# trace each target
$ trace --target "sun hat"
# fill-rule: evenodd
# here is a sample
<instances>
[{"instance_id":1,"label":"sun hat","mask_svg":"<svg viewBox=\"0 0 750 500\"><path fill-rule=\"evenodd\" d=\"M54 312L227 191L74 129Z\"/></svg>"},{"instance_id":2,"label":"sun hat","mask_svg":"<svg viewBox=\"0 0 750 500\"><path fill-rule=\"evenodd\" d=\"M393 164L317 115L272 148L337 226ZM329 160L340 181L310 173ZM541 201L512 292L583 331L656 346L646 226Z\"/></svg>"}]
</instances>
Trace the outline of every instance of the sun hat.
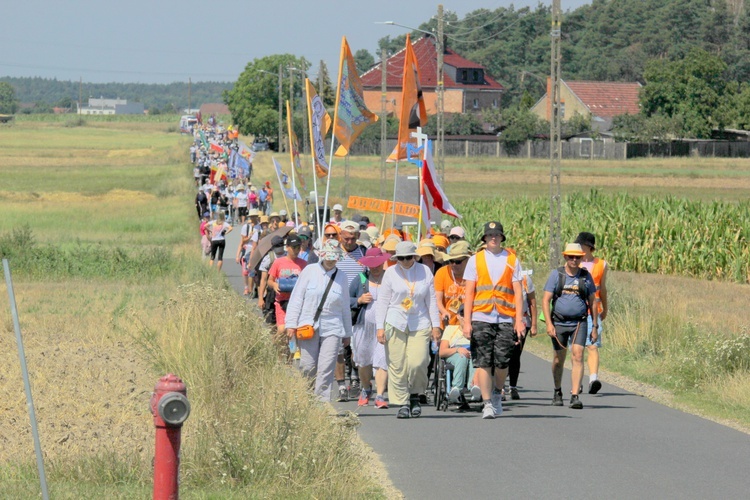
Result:
<instances>
[{"instance_id":1,"label":"sun hat","mask_svg":"<svg viewBox=\"0 0 750 500\"><path fill-rule=\"evenodd\" d=\"M391 257L391 260L395 260L399 257L416 256L418 255L416 251L417 249L416 245L410 241L403 241L396 244L395 255Z\"/></svg>"},{"instance_id":2,"label":"sun hat","mask_svg":"<svg viewBox=\"0 0 750 500\"><path fill-rule=\"evenodd\" d=\"M261 215L263 216L260 216L260 224L267 223L265 224L269 223L269 217L265 215Z\"/></svg>"},{"instance_id":3,"label":"sun hat","mask_svg":"<svg viewBox=\"0 0 750 500\"><path fill-rule=\"evenodd\" d=\"M417 255L421 257L428 255L433 257L433 260L436 255L435 253L436 247L433 241L428 239L424 239L420 241L416 251Z\"/></svg>"},{"instance_id":4,"label":"sun hat","mask_svg":"<svg viewBox=\"0 0 750 500\"><path fill-rule=\"evenodd\" d=\"M341 204L335 204L332 209L334 211L343 211L343 208Z\"/></svg>"},{"instance_id":5,"label":"sun hat","mask_svg":"<svg viewBox=\"0 0 750 500\"><path fill-rule=\"evenodd\" d=\"M243 184L239 184L241 185L238 185L236 189L238 190L242 190L242 191L246 190L246 188Z\"/></svg>"},{"instance_id":6,"label":"sun hat","mask_svg":"<svg viewBox=\"0 0 750 500\"><path fill-rule=\"evenodd\" d=\"M580 244L581 246L585 245L591 247L592 251L596 249L595 246L596 241L595 237L592 233L588 232L580 232L574 242Z\"/></svg>"},{"instance_id":7,"label":"sun hat","mask_svg":"<svg viewBox=\"0 0 750 500\"><path fill-rule=\"evenodd\" d=\"M250 189L250 191L255 192L257 192L257 188L255 186L251 186Z\"/></svg>"},{"instance_id":8,"label":"sun hat","mask_svg":"<svg viewBox=\"0 0 750 500\"><path fill-rule=\"evenodd\" d=\"M369 236L371 241L374 241L378 239L379 235L379 231L377 227L375 226L369 226L365 231Z\"/></svg>"},{"instance_id":9,"label":"sun hat","mask_svg":"<svg viewBox=\"0 0 750 500\"><path fill-rule=\"evenodd\" d=\"M342 259L343 255L342 249L338 240L330 239L324 242L319 252L319 256L320 260L333 261L338 261Z\"/></svg>"},{"instance_id":10,"label":"sun hat","mask_svg":"<svg viewBox=\"0 0 750 500\"><path fill-rule=\"evenodd\" d=\"M457 236L460 238L465 238L465 231L462 227L456 226L450 230L449 236Z\"/></svg>"},{"instance_id":11,"label":"sun hat","mask_svg":"<svg viewBox=\"0 0 750 500\"><path fill-rule=\"evenodd\" d=\"M381 265L387 261L391 258L390 254L389 254L378 248L369 248L364 256L357 261L364 266L371 268L377 267Z\"/></svg>"},{"instance_id":12,"label":"sun hat","mask_svg":"<svg viewBox=\"0 0 750 500\"><path fill-rule=\"evenodd\" d=\"M391 252L395 252L398 244L402 242L401 238L394 235L387 237L381 247L384 251Z\"/></svg>"},{"instance_id":13,"label":"sun hat","mask_svg":"<svg viewBox=\"0 0 750 500\"><path fill-rule=\"evenodd\" d=\"M272 212L269 217L270 218L276 217L280 219L281 218L278 212Z\"/></svg>"},{"instance_id":14,"label":"sun hat","mask_svg":"<svg viewBox=\"0 0 750 500\"><path fill-rule=\"evenodd\" d=\"M357 243L363 246L368 249L372 247L372 243L369 236L366 232L361 232L358 238Z\"/></svg>"},{"instance_id":15,"label":"sun hat","mask_svg":"<svg viewBox=\"0 0 750 500\"><path fill-rule=\"evenodd\" d=\"M258 209L250 209L248 213L248 216L251 217L256 216L254 217L260 216L260 213Z\"/></svg>"},{"instance_id":16,"label":"sun hat","mask_svg":"<svg viewBox=\"0 0 750 500\"><path fill-rule=\"evenodd\" d=\"M442 232L446 232L450 230L452 226L452 224L450 220L443 220L440 224L440 230L441 228Z\"/></svg>"},{"instance_id":17,"label":"sun hat","mask_svg":"<svg viewBox=\"0 0 750 500\"><path fill-rule=\"evenodd\" d=\"M432 236L432 240L436 248L440 248L445 249L450 245L450 243L447 237L441 234L437 234Z\"/></svg>"},{"instance_id":18,"label":"sun hat","mask_svg":"<svg viewBox=\"0 0 750 500\"><path fill-rule=\"evenodd\" d=\"M360 228L359 224L355 222L350 220L345 220L347 221L342 221L339 225L340 229L343 231L354 233L359 232Z\"/></svg>"},{"instance_id":19,"label":"sun hat","mask_svg":"<svg viewBox=\"0 0 750 500\"><path fill-rule=\"evenodd\" d=\"M484 230L482 238L483 242L487 236L498 235L502 236L503 243L506 239L503 228L502 223L494 221L489 221L484 226Z\"/></svg>"},{"instance_id":20,"label":"sun hat","mask_svg":"<svg viewBox=\"0 0 750 500\"><path fill-rule=\"evenodd\" d=\"M585 255L585 253L582 249L581 245L577 243L567 243L565 249L562 254L566 256L581 256L581 257Z\"/></svg>"},{"instance_id":21,"label":"sun hat","mask_svg":"<svg viewBox=\"0 0 750 500\"><path fill-rule=\"evenodd\" d=\"M471 256L471 250L468 242L463 240L452 244L447 254L443 254L444 261L448 262L453 260L457 260Z\"/></svg>"}]
</instances>

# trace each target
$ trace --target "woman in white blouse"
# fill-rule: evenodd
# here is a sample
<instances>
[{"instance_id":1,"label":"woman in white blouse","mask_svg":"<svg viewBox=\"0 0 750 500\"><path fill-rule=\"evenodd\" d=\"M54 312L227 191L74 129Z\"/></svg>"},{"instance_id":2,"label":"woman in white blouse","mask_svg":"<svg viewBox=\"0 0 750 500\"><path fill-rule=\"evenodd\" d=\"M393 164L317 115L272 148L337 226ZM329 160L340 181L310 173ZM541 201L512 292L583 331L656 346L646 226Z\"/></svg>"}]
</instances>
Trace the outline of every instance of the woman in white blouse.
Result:
<instances>
[{"instance_id":1,"label":"woman in white blouse","mask_svg":"<svg viewBox=\"0 0 750 500\"><path fill-rule=\"evenodd\" d=\"M428 374L430 338L438 342L441 336L439 312L436 301L433 276L429 269L424 265L416 262L416 246L411 242L398 242L394 258L398 263L386 270L378 294L376 305L377 338L380 343L385 344L389 375L388 384L389 404L400 406L397 418L419 417L422 413L418 395L426 390L428 382Z\"/></svg>"},{"instance_id":2,"label":"woman in white blouse","mask_svg":"<svg viewBox=\"0 0 750 500\"><path fill-rule=\"evenodd\" d=\"M335 240L327 240L319 253L319 263L307 265L301 272L289 299L286 315L286 326L289 339L296 336L298 327L312 325L314 329L313 338L306 340L296 339L301 352L300 367L304 375L315 379L315 394L323 401L330 401L331 386L334 379L334 369L342 338L346 346L352 334L351 312L349 302L349 290L346 274L337 270L336 263L344 256L339 242ZM324 301L325 290L331 283L330 289ZM320 313L317 312L322 302Z\"/></svg>"}]
</instances>

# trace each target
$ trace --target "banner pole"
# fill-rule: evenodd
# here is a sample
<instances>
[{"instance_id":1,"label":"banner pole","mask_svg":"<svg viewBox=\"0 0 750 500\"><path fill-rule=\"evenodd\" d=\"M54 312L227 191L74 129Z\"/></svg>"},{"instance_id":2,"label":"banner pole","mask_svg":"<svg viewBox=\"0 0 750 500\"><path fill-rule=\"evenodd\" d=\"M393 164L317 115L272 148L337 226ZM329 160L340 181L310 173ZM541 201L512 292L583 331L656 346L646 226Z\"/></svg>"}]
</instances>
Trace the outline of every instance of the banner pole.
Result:
<instances>
[{"instance_id":1,"label":"banner pole","mask_svg":"<svg viewBox=\"0 0 750 500\"><path fill-rule=\"evenodd\" d=\"M2 260L6 284L8 292L13 323L16 336L19 358L23 377L28 409L30 418L38 468L43 499L47 500L49 499L43 458L32 394L22 338L18 313L13 286L9 264L7 259Z\"/></svg>"}]
</instances>

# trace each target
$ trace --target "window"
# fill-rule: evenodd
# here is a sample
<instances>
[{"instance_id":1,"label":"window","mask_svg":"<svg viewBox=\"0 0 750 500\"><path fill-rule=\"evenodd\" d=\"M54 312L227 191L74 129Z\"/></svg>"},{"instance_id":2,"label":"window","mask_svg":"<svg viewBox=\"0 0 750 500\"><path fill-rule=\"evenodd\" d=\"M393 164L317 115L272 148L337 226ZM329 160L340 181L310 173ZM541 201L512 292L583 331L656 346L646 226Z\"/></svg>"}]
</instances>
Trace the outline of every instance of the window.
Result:
<instances>
[{"instance_id":1,"label":"window","mask_svg":"<svg viewBox=\"0 0 750 500\"><path fill-rule=\"evenodd\" d=\"M462 80L463 82L467 82L468 80L468 71L466 70L462 70Z\"/></svg>"},{"instance_id":2,"label":"window","mask_svg":"<svg viewBox=\"0 0 750 500\"><path fill-rule=\"evenodd\" d=\"M477 70L473 70L473 81L475 82L479 82L479 71Z\"/></svg>"},{"instance_id":3,"label":"window","mask_svg":"<svg viewBox=\"0 0 750 500\"><path fill-rule=\"evenodd\" d=\"M565 118L565 104L566 103L562 102L560 104L560 118L561 120Z\"/></svg>"},{"instance_id":4,"label":"window","mask_svg":"<svg viewBox=\"0 0 750 500\"><path fill-rule=\"evenodd\" d=\"M479 107L479 100L477 99L473 99L473 107L474 109L478 109Z\"/></svg>"},{"instance_id":5,"label":"window","mask_svg":"<svg viewBox=\"0 0 750 500\"><path fill-rule=\"evenodd\" d=\"M497 109L498 105L497 99L493 99L492 107Z\"/></svg>"}]
</instances>

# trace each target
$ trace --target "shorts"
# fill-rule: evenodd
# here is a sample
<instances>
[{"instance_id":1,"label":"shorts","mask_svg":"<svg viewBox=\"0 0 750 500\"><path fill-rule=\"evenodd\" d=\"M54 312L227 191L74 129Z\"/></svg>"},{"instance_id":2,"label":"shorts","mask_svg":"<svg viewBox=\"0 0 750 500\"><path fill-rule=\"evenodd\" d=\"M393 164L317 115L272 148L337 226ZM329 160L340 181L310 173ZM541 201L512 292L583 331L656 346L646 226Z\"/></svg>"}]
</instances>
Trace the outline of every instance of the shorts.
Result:
<instances>
[{"instance_id":1,"label":"shorts","mask_svg":"<svg viewBox=\"0 0 750 500\"><path fill-rule=\"evenodd\" d=\"M601 349L602 324L602 320L603 319L599 318L598 327L598 337L596 342L592 344L590 338L591 340L591 333L593 324L591 316L587 317L588 323L586 343L586 347L593 345Z\"/></svg>"},{"instance_id":2,"label":"shorts","mask_svg":"<svg viewBox=\"0 0 750 500\"><path fill-rule=\"evenodd\" d=\"M276 325L285 325L285 319L286 311L288 300L281 302L276 301L274 302L276 317Z\"/></svg>"},{"instance_id":3,"label":"shorts","mask_svg":"<svg viewBox=\"0 0 750 500\"><path fill-rule=\"evenodd\" d=\"M503 323L493 324L477 321L472 321L471 352L472 361L475 368L490 368L494 367L503 369L508 367L515 345L517 338L513 329L513 323Z\"/></svg>"},{"instance_id":4,"label":"shorts","mask_svg":"<svg viewBox=\"0 0 750 500\"><path fill-rule=\"evenodd\" d=\"M238 207L238 216L241 217L246 217L248 214L248 208L246 207Z\"/></svg>"},{"instance_id":5,"label":"shorts","mask_svg":"<svg viewBox=\"0 0 750 500\"><path fill-rule=\"evenodd\" d=\"M559 351L569 347L571 345L576 345L585 346L587 337L587 321L585 320L569 326L556 324L555 326L556 334L558 341L551 338L550 340L555 351Z\"/></svg>"},{"instance_id":6,"label":"shorts","mask_svg":"<svg viewBox=\"0 0 750 500\"><path fill-rule=\"evenodd\" d=\"M243 258L241 258L241 262L242 276L245 277L249 277L249 272L247 268L247 264L243 255Z\"/></svg>"},{"instance_id":7,"label":"shorts","mask_svg":"<svg viewBox=\"0 0 750 500\"><path fill-rule=\"evenodd\" d=\"M225 240L221 240L211 241L210 258L211 261L215 260L219 261L223 261L223 255L225 247Z\"/></svg>"}]
</instances>

